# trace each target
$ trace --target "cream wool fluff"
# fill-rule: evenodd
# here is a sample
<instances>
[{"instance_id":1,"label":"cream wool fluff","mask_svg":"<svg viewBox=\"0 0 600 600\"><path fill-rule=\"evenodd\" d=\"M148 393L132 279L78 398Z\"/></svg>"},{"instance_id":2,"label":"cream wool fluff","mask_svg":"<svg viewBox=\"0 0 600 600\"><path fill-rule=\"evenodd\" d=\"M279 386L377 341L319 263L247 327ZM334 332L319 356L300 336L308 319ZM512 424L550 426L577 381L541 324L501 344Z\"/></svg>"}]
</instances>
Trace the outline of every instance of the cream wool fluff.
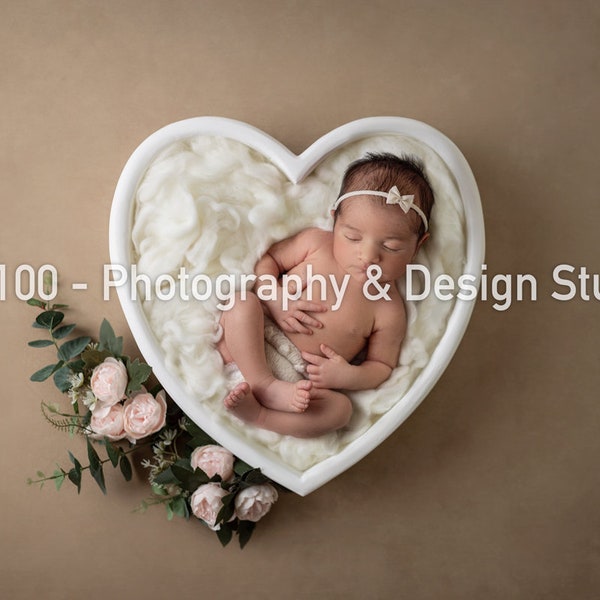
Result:
<instances>
[{"instance_id":1,"label":"cream wool fluff","mask_svg":"<svg viewBox=\"0 0 600 600\"><path fill-rule=\"evenodd\" d=\"M464 214L456 183L449 169L431 148L413 139L398 135L366 137L331 154L300 184L292 184L282 172L259 153L239 142L216 136L199 136L173 144L153 160L136 191L131 237L138 273L147 273L152 279L169 273L175 280L182 266L189 275L204 274L214 279L223 274L251 274L256 262L271 244L310 226L332 229L329 210L337 195L343 173L351 162L369 152L386 152L415 155L422 160L434 191L436 201L431 217L431 237L420 250L416 260L430 271L432 279L444 272L456 281L462 272L466 253ZM210 409L214 418L276 454L289 466L302 471L337 453L347 444L363 433L383 414L398 403L427 362L444 332L454 300L439 300L433 293L418 303L407 302L408 326L398 365L388 380L376 389L349 393L355 410L348 428L313 439L299 439L247 426L225 410L222 401L232 383L214 346L221 334L216 298L205 301L181 300L178 294L170 301L159 300L154 295L142 305L148 321L164 353L167 368L184 383L190 396Z\"/></svg>"}]
</instances>

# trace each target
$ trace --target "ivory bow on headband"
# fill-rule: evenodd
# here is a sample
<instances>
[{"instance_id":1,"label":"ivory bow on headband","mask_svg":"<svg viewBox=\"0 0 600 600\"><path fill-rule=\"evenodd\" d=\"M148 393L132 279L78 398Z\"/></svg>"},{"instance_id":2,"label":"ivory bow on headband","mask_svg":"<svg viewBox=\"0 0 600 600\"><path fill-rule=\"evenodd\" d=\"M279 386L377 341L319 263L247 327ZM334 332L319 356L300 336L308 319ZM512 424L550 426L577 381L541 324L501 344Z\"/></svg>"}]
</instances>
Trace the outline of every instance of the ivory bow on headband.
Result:
<instances>
[{"instance_id":1,"label":"ivory bow on headband","mask_svg":"<svg viewBox=\"0 0 600 600\"><path fill-rule=\"evenodd\" d=\"M382 192L386 198L386 204L396 204L401 207L405 214L408 214L409 210L414 207L414 195L401 195L397 187L398 186L393 186L386 195L386 194Z\"/></svg>"},{"instance_id":2,"label":"ivory bow on headband","mask_svg":"<svg viewBox=\"0 0 600 600\"><path fill-rule=\"evenodd\" d=\"M368 195L380 196L386 199L386 204L393 205L398 205L406 215L410 209L414 210L421 218L425 227L425 232L428 232L428 221L424 213L421 208L414 204L414 195L401 195L396 185L387 192L368 190L361 190L349 192L339 197L332 206L332 210L336 210L340 203L347 198L355 196Z\"/></svg>"}]
</instances>

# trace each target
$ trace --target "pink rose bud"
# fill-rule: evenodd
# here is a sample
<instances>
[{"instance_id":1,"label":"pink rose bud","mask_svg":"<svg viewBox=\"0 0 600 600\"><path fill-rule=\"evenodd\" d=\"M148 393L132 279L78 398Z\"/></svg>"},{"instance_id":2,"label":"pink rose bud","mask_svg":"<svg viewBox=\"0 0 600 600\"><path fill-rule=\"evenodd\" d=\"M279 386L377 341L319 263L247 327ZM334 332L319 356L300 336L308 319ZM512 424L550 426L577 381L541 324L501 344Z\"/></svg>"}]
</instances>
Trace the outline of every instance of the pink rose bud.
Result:
<instances>
[{"instance_id":1,"label":"pink rose bud","mask_svg":"<svg viewBox=\"0 0 600 600\"><path fill-rule=\"evenodd\" d=\"M117 441L123 439L126 434L124 427L124 414L123 405L117 404L110 407L107 415L103 417L98 417L96 413L92 414L90 426L93 432L90 436L95 439L101 439L105 437L112 441Z\"/></svg>"},{"instance_id":2,"label":"pink rose bud","mask_svg":"<svg viewBox=\"0 0 600 600\"><path fill-rule=\"evenodd\" d=\"M269 512L272 506L278 498L278 494L275 488L269 484L254 485L240 491L235 498L235 514L240 520L244 520L256 522Z\"/></svg>"},{"instance_id":3,"label":"pink rose bud","mask_svg":"<svg viewBox=\"0 0 600 600\"><path fill-rule=\"evenodd\" d=\"M167 408L164 389L160 391L155 398L151 394L144 391L139 392L127 400L124 404L124 427L127 439L133 443L137 440L157 432L165 425Z\"/></svg>"},{"instance_id":4,"label":"pink rose bud","mask_svg":"<svg viewBox=\"0 0 600 600\"><path fill-rule=\"evenodd\" d=\"M207 445L196 448L191 455L191 465L193 469L199 468L203 470L210 478L217 474L221 477L222 481L226 481L232 478L233 474L234 456L230 451L219 445Z\"/></svg>"},{"instance_id":5,"label":"pink rose bud","mask_svg":"<svg viewBox=\"0 0 600 600\"><path fill-rule=\"evenodd\" d=\"M94 396L105 406L110 406L115 404L125 398L125 392L128 381L128 375L127 370L123 362L112 357L108 357L99 365L95 367L92 373L90 384Z\"/></svg>"},{"instance_id":6,"label":"pink rose bud","mask_svg":"<svg viewBox=\"0 0 600 600\"><path fill-rule=\"evenodd\" d=\"M217 532L220 528L220 524L216 524L217 515L223 507L222 498L228 494L229 492L221 487L218 483L213 482L202 485L194 492L190 498L190 502L192 513L207 524L210 529Z\"/></svg>"}]
</instances>

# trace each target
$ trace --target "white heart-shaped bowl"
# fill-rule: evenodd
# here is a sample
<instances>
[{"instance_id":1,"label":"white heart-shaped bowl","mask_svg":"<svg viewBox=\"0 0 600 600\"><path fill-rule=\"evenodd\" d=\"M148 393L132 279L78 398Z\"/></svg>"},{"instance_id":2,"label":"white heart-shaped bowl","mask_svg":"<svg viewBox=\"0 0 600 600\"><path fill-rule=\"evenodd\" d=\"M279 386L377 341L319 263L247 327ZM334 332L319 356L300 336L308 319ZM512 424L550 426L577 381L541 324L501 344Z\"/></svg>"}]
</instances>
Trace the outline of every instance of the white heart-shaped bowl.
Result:
<instances>
[{"instance_id":1,"label":"white heart-shaped bowl","mask_svg":"<svg viewBox=\"0 0 600 600\"><path fill-rule=\"evenodd\" d=\"M484 254L484 225L478 189L469 165L459 149L442 133L419 121L397 117L375 117L358 120L339 127L318 140L300 155L295 155L280 143L263 132L242 122L219 117L199 117L168 124L144 140L128 160L117 183L111 212L109 236L111 263L130 270L135 257L132 241L132 231L137 190L149 167L158 155L173 144L199 136L216 136L241 143L264 156L294 184L299 184L328 157L340 149L365 138L373 139L379 136L399 136L411 139L435 152L451 174L462 205L465 248L461 274L470 276L479 285ZM371 425L334 454L303 470L291 466L269 451L268 447L240 435L239 430L228 426L210 409L197 400L174 371L167 366L164 352L139 299L133 298L129 285L115 286L127 321L142 354L167 392L189 417L217 441L249 464L260 468L267 476L300 495L305 495L349 468L381 443L404 421L427 395L449 363L461 340L472 313L474 301L455 298L438 343L419 373L403 395Z\"/></svg>"}]
</instances>

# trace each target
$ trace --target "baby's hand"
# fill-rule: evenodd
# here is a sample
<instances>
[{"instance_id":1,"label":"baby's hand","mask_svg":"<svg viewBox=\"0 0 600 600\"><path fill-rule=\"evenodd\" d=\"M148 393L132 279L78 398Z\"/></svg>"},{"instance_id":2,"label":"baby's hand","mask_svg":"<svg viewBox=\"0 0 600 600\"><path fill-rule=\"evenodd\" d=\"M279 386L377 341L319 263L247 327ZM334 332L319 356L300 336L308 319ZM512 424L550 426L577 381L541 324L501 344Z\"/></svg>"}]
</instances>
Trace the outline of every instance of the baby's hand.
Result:
<instances>
[{"instance_id":1,"label":"baby's hand","mask_svg":"<svg viewBox=\"0 0 600 600\"><path fill-rule=\"evenodd\" d=\"M295 301L290 301L287 310L283 310L281 306L269 305L272 316L282 330L289 333L302 333L310 335L313 333L313 329L319 329L323 327L322 322L307 313L323 312L327 312L327 307L320 303L304 300L299 300Z\"/></svg>"},{"instance_id":2,"label":"baby's hand","mask_svg":"<svg viewBox=\"0 0 600 600\"><path fill-rule=\"evenodd\" d=\"M320 344L320 349L324 356L317 355L307 352L302 352L302 356L309 364L306 368L309 380L318 388L339 389L344 388L344 384L347 379L347 372L346 368L351 366L346 360L332 349L324 344Z\"/></svg>"}]
</instances>

